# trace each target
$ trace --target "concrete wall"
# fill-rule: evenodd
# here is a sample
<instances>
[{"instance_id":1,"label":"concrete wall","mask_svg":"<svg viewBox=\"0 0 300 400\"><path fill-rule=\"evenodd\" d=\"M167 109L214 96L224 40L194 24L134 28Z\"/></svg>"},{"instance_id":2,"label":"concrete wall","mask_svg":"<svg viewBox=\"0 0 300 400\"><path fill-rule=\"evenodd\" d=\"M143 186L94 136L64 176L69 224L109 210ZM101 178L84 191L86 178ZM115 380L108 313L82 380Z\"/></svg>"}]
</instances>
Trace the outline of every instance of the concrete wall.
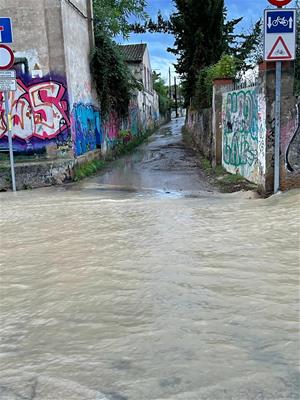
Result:
<instances>
[{"instance_id":1,"label":"concrete wall","mask_svg":"<svg viewBox=\"0 0 300 400\"><path fill-rule=\"evenodd\" d=\"M260 110L263 110L265 99L259 96L259 91L257 87L250 87L242 89L228 92L223 95L223 132L222 141L223 145L222 158L222 166L229 172L235 174L240 174L248 180L257 184L261 184L261 177L263 170L265 155L259 147L259 143L263 143L265 136L264 124L259 123L259 103L260 99L262 103Z\"/></svg>"}]
</instances>

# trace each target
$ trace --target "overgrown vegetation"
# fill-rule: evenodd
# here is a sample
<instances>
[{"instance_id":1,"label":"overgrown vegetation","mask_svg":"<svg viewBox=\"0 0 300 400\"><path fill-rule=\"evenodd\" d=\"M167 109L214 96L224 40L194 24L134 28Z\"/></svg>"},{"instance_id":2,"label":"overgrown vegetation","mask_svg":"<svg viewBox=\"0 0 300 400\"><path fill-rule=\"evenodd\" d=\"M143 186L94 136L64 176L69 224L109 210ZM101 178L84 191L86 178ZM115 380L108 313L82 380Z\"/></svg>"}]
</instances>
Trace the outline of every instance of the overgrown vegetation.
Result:
<instances>
[{"instance_id":1,"label":"overgrown vegetation","mask_svg":"<svg viewBox=\"0 0 300 400\"><path fill-rule=\"evenodd\" d=\"M232 78L232 79L236 76L238 64L239 64L238 60L232 56L228 55L223 55L219 61L215 64L211 66L202 69L199 74L197 80L195 90L195 95L192 101L192 105L197 108L207 108L211 107L212 98L213 82L216 78Z\"/></svg>"},{"instance_id":2,"label":"overgrown vegetation","mask_svg":"<svg viewBox=\"0 0 300 400\"><path fill-rule=\"evenodd\" d=\"M92 52L91 61L91 70L94 80L101 107L101 112L104 117L112 110L117 112L121 116L127 115L132 90L140 86L139 84L135 79L124 61L115 42L109 38L105 32L99 27L95 29L95 47Z\"/></svg>"},{"instance_id":3,"label":"overgrown vegetation","mask_svg":"<svg viewBox=\"0 0 300 400\"><path fill-rule=\"evenodd\" d=\"M145 9L147 2L144 0L93 0L95 27L98 28L100 27L102 31L106 33L108 37L113 37L117 35L121 35L125 38L127 38L132 30L132 26L128 23L129 17L134 17L138 20L142 21L146 19L147 15Z\"/></svg>"},{"instance_id":4,"label":"overgrown vegetation","mask_svg":"<svg viewBox=\"0 0 300 400\"><path fill-rule=\"evenodd\" d=\"M145 12L146 0L93 0L94 14L94 18L95 46L92 52L91 59L91 69L100 103L102 114L105 118L110 111L116 111L121 116L126 116L132 91L140 87L139 81L137 82L123 59L119 49L113 38L117 35L128 37L131 28L128 19L133 16L139 20L143 20L148 16Z\"/></svg>"}]
</instances>

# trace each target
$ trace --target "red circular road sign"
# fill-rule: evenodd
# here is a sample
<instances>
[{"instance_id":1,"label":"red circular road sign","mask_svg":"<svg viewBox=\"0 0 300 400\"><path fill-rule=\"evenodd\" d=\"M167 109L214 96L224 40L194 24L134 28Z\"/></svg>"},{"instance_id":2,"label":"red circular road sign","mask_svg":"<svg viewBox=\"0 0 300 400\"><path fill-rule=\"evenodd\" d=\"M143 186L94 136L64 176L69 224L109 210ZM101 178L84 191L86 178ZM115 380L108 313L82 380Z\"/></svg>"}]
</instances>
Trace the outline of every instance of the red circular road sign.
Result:
<instances>
[{"instance_id":1,"label":"red circular road sign","mask_svg":"<svg viewBox=\"0 0 300 400\"><path fill-rule=\"evenodd\" d=\"M293 0L268 0L269 2L270 3L275 6L280 7L284 6L290 3Z\"/></svg>"},{"instance_id":2,"label":"red circular road sign","mask_svg":"<svg viewBox=\"0 0 300 400\"><path fill-rule=\"evenodd\" d=\"M2 44L0 44L0 70L8 70L14 63L14 54L10 47L6 45Z\"/></svg>"}]
</instances>

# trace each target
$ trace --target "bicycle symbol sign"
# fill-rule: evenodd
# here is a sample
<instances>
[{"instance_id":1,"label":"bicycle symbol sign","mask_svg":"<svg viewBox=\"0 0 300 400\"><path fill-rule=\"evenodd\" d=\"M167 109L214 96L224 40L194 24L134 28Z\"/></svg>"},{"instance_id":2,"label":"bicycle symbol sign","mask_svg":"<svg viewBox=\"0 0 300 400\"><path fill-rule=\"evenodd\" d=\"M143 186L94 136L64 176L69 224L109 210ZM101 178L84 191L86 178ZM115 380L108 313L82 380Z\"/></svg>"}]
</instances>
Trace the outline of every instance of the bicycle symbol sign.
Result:
<instances>
[{"instance_id":1,"label":"bicycle symbol sign","mask_svg":"<svg viewBox=\"0 0 300 400\"><path fill-rule=\"evenodd\" d=\"M296 34L296 9L265 9L264 30L264 46L265 50L264 53L266 61L279 60L295 60Z\"/></svg>"},{"instance_id":2,"label":"bicycle symbol sign","mask_svg":"<svg viewBox=\"0 0 300 400\"><path fill-rule=\"evenodd\" d=\"M285 10L271 11L267 13L267 21L266 19L267 27L267 33L292 33L294 30L294 23L295 25L294 17L294 13L293 11Z\"/></svg>"}]
</instances>

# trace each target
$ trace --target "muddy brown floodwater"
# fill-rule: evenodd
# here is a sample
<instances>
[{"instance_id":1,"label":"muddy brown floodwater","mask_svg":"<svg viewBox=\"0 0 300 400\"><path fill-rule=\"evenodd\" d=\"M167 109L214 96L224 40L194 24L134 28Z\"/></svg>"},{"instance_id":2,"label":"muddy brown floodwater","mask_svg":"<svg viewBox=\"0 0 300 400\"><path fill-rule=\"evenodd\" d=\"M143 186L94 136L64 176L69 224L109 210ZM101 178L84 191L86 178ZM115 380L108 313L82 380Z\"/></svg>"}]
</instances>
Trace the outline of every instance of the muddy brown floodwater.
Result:
<instances>
[{"instance_id":1,"label":"muddy brown floodwater","mask_svg":"<svg viewBox=\"0 0 300 400\"><path fill-rule=\"evenodd\" d=\"M78 184L14 193L1 193L1 280L0 327L1 345L0 400L84 400L88 399L135 400L262 400L299 399L299 191L293 191L264 199L255 199L247 193L221 194L209 186L191 154L182 149L180 131L183 120L179 119L164 127L135 153L118 161L111 170Z\"/></svg>"}]
</instances>

